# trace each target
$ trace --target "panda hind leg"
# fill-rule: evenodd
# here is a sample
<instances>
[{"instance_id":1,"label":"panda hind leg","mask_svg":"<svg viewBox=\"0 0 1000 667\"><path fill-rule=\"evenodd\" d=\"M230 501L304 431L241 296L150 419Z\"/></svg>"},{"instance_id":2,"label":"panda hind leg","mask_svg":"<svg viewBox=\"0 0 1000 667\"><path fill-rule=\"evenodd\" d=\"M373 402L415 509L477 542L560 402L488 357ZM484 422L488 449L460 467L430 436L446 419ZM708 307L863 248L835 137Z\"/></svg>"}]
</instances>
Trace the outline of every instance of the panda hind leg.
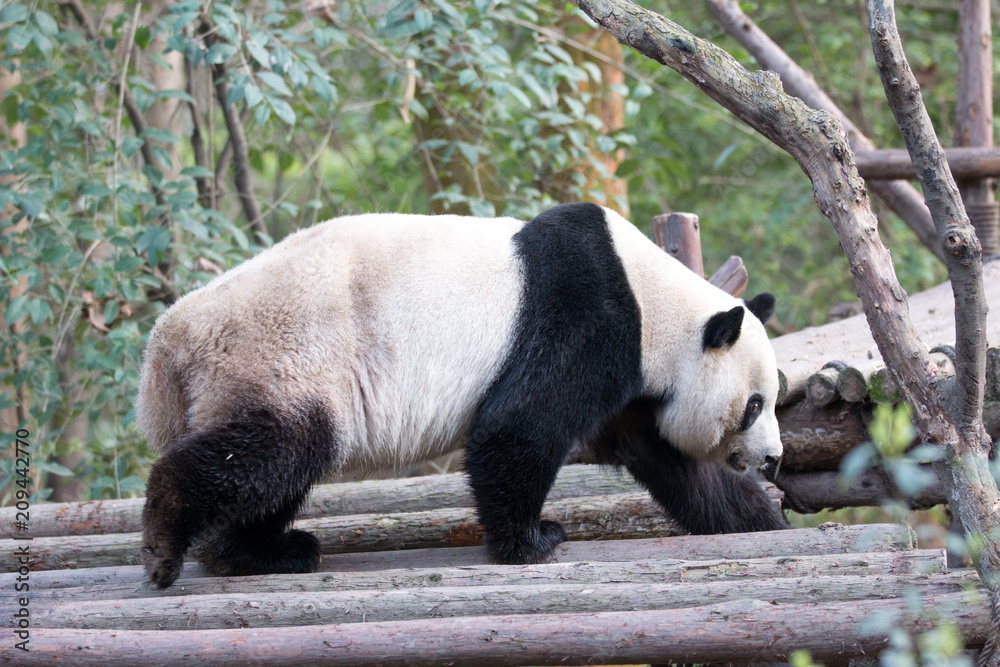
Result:
<instances>
[{"instance_id":1,"label":"panda hind leg","mask_svg":"<svg viewBox=\"0 0 1000 667\"><path fill-rule=\"evenodd\" d=\"M328 413L318 403L279 417L266 406L254 406L244 410L223 426L187 435L169 448L151 467L143 516L143 543L141 555L150 582L161 589L170 586L180 573L185 551L195 543L207 569L219 575L315 571L321 556L317 539L305 532L287 530L310 487L332 468L335 454L335 435Z\"/></svg>"},{"instance_id":2,"label":"panda hind leg","mask_svg":"<svg viewBox=\"0 0 1000 667\"><path fill-rule=\"evenodd\" d=\"M255 574L293 573L315 572L321 560L322 551L319 540L313 534L299 530L287 530L303 501L304 495L269 515L249 521L237 521L230 525L212 527L197 546L197 558L210 572L222 576L239 576Z\"/></svg>"}]
</instances>

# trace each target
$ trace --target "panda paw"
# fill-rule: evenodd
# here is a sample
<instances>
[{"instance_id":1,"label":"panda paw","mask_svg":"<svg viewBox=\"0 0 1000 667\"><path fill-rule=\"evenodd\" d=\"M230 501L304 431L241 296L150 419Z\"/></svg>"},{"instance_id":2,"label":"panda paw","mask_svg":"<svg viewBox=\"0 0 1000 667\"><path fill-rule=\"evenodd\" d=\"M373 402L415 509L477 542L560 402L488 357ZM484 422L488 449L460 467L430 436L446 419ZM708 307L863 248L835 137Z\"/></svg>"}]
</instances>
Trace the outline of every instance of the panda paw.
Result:
<instances>
[{"instance_id":1,"label":"panda paw","mask_svg":"<svg viewBox=\"0 0 1000 667\"><path fill-rule=\"evenodd\" d=\"M141 550L141 558L148 581L157 588L163 589L172 585L180 574L183 564L183 553L168 553L163 548L150 544L144 544Z\"/></svg>"},{"instance_id":2,"label":"panda paw","mask_svg":"<svg viewBox=\"0 0 1000 667\"><path fill-rule=\"evenodd\" d=\"M487 546L494 561L503 564L524 564L541 563L549 558L557 545L569 539L565 530L558 522L543 520L539 522L538 528L527 535L523 535L512 538L491 538L487 534Z\"/></svg>"},{"instance_id":3,"label":"panda paw","mask_svg":"<svg viewBox=\"0 0 1000 667\"><path fill-rule=\"evenodd\" d=\"M322 560L322 552L320 542L313 534L299 530L290 530L285 536L285 546L283 558L285 562L283 571L290 573L311 573L316 571Z\"/></svg>"}]
</instances>

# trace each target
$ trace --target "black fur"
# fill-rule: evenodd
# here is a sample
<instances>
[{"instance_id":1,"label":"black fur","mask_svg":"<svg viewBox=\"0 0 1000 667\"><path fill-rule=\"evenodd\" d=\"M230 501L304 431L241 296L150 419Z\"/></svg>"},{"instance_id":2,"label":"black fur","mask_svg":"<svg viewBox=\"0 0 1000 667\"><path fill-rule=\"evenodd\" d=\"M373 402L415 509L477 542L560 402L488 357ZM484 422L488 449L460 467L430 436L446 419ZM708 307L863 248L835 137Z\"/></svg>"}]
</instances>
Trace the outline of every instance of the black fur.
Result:
<instances>
[{"instance_id":1,"label":"black fur","mask_svg":"<svg viewBox=\"0 0 1000 667\"><path fill-rule=\"evenodd\" d=\"M752 313L765 325L773 315L775 310L775 299L773 295L769 293L761 293L749 301L745 302L748 310Z\"/></svg>"},{"instance_id":2,"label":"black fur","mask_svg":"<svg viewBox=\"0 0 1000 667\"><path fill-rule=\"evenodd\" d=\"M660 437L655 421L656 409L662 402L655 399L642 398L634 401L604 426L592 445L594 453L600 463L626 468L676 522L692 534L711 534L785 529L789 525L781 512L752 475L733 473L711 463L700 461L681 452Z\"/></svg>"},{"instance_id":3,"label":"black fur","mask_svg":"<svg viewBox=\"0 0 1000 667\"><path fill-rule=\"evenodd\" d=\"M333 429L326 412L319 404L305 407L295 416L281 416L264 406L250 407L235 415L228 425L186 435L167 449L151 468L143 517L144 530L142 556L149 580L161 589L171 585L180 573L184 552L197 541L200 560L215 574L236 575L315 571L321 555L318 539L307 533L288 529L310 486L332 468L336 448Z\"/></svg>"},{"instance_id":4,"label":"black fur","mask_svg":"<svg viewBox=\"0 0 1000 667\"><path fill-rule=\"evenodd\" d=\"M733 345L738 339L740 335L745 312L743 307L737 306L729 311L725 311L714 314L706 323L703 334L703 350L722 348Z\"/></svg>"},{"instance_id":5,"label":"black fur","mask_svg":"<svg viewBox=\"0 0 1000 667\"><path fill-rule=\"evenodd\" d=\"M576 438L592 438L607 415L619 412L641 389L640 313L620 259L614 249L602 208L592 204L567 204L548 210L526 224L514 238L524 273L524 289L513 348L501 372L486 393L467 445L466 468L492 558L501 563L526 563L542 561L567 535L555 522L540 522L539 513L558 470Z\"/></svg>"}]
</instances>

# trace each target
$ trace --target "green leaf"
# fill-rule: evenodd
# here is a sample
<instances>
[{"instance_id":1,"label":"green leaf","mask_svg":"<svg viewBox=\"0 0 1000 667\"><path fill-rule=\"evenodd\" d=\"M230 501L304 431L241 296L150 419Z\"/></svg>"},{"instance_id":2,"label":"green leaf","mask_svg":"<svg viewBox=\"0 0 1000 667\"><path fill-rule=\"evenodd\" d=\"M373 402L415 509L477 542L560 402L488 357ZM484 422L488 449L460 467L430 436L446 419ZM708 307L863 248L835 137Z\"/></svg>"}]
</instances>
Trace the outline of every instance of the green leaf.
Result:
<instances>
[{"instance_id":1,"label":"green leaf","mask_svg":"<svg viewBox=\"0 0 1000 667\"><path fill-rule=\"evenodd\" d=\"M143 139L136 137L127 137L122 143L122 152L125 157L128 158L132 157L139 148L141 148L144 143Z\"/></svg>"},{"instance_id":2,"label":"green leaf","mask_svg":"<svg viewBox=\"0 0 1000 667\"><path fill-rule=\"evenodd\" d=\"M423 32L429 30L433 25L433 14L427 9L423 7L418 7L414 13L414 19L417 29Z\"/></svg>"},{"instance_id":3,"label":"green leaf","mask_svg":"<svg viewBox=\"0 0 1000 667\"><path fill-rule=\"evenodd\" d=\"M270 88L282 95L288 96L292 95L292 91L290 90L285 82L283 77L273 72L263 71L257 73L258 78L266 84Z\"/></svg>"},{"instance_id":4,"label":"green leaf","mask_svg":"<svg viewBox=\"0 0 1000 667\"><path fill-rule=\"evenodd\" d=\"M106 302L104 307L103 316L105 325L110 326L118 317L120 308L119 303L113 299Z\"/></svg>"},{"instance_id":5,"label":"green leaf","mask_svg":"<svg viewBox=\"0 0 1000 667\"><path fill-rule=\"evenodd\" d=\"M296 114L290 105L286 102L278 98L268 97L268 101L276 115L277 115L288 124L294 125L296 120Z\"/></svg>"},{"instance_id":6,"label":"green leaf","mask_svg":"<svg viewBox=\"0 0 1000 667\"><path fill-rule=\"evenodd\" d=\"M23 24L16 24L10 31L7 36L7 52L8 56L17 54L30 44L35 34L35 30Z\"/></svg>"},{"instance_id":7,"label":"green leaf","mask_svg":"<svg viewBox=\"0 0 1000 667\"><path fill-rule=\"evenodd\" d=\"M114 265L112 270L115 272L128 272L137 268L143 264L142 258L136 256L128 255L120 258Z\"/></svg>"},{"instance_id":8,"label":"green leaf","mask_svg":"<svg viewBox=\"0 0 1000 667\"><path fill-rule=\"evenodd\" d=\"M248 81L244 88L244 96L249 108L253 108L263 100L263 94L258 86Z\"/></svg>"},{"instance_id":9,"label":"green leaf","mask_svg":"<svg viewBox=\"0 0 1000 667\"><path fill-rule=\"evenodd\" d=\"M148 262L150 266L156 265L159 261L170 242L170 232L165 228L159 225L155 225L148 228L136 241L136 253L141 254L148 251Z\"/></svg>"},{"instance_id":10,"label":"green leaf","mask_svg":"<svg viewBox=\"0 0 1000 667\"><path fill-rule=\"evenodd\" d=\"M270 54L263 46L252 40L251 40L244 43L252 58L262 66L269 69L271 68L271 58Z\"/></svg>"},{"instance_id":11,"label":"green leaf","mask_svg":"<svg viewBox=\"0 0 1000 667\"><path fill-rule=\"evenodd\" d=\"M4 6L0 13L0 24L13 23L18 23L26 20L29 15L28 9L23 5L19 3L12 3Z\"/></svg>"},{"instance_id":12,"label":"green leaf","mask_svg":"<svg viewBox=\"0 0 1000 667\"><path fill-rule=\"evenodd\" d=\"M28 299L24 294L11 298L4 313L4 321L9 326L17 322L28 314Z\"/></svg>"},{"instance_id":13,"label":"green leaf","mask_svg":"<svg viewBox=\"0 0 1000 667\"><path fill-rule=\"evenodd\" d=\"M225 62L236 50L235 46L225 43L215 43L208 51L205 57L205 64L210 65Z\"/></svg>"},{"instance_id":14,"label":"green leaf","mask_svg":"<svg viewBox=\"0 0 1000 667\"><path fill-rule=\"evenodd\" d=\"M33 299L29 301L28 308L33 323L37 325L42 323L51 318L53 314L48 301L41 299Z\"/></svg>"},{"instance_id":15,"label":"green leaf","mask_svg":"<svg viewBox=\"0 0 1000 667\"><path fill-rule=\"evenodd\" d=\"M229 88L225 105L228 108L243 98L245 94L245 85L233 85Z\"/></svg>"},{"instance_id":16,"label":"green leaf","mask_svg":"<svg viewBox=\"0 0 1000 667\"><path fill-rule=\"evenodd\" d=\"M146 138L165 143L175 143L179 142L179 137L172 132L157 128L148 128L138 136L142 138Z\"/></svg>"},{"instance_id":17,"label":"green leaf","mask_svg":"<svg viewBox=\"0 0 1000 667\"><path fill-rule=\"evenodd\" d=\"M152 145L150 149L155 159L164 170L169 171L173 168L173 160L170 154L162 147L158 145Z\"/></svg>"},{"instance_id":18,"label":"green leaf","mask_svg":"<svg viewBox=\"0 0 1000 667\"><path fill-rule=\"evenodd\" d=\"M30 217L36 217L42 214L44 210L44 204L40 198L34 193L27 192L23 193L15 193L14 198L14 204Z\"/></svg>"},{"instance_id":19,"label":"green leaf","mask_svg":"<svg viewBox=\"0 0 1000 667\"><path fill-rule=\"evenodd\" d=\"M478 146L459 141L457 144L458 149L471 165L475 166L478 162L480 152L486 153L486 150Z\"/></svg>"},{"instance_id":20,"label":"green leaf","mask_svg":"<svg viewBox=\"0 0 1000 667\"><path fill-rule=\"evenodd\" d=\"M81 195L87 195L101 197L106 197L112 195L113 191L104 184L95 182L86 182L80 185L79 191Z\"/></svg>"},{"instance_id":21,"label":"green leaf","mask_svg":"<svg viewBox=\"0 0 1000 667\"><path fill-rule=\"evenodd\" d=\"M313 88L323 101L327 103L335 102L337 99L337 93L336 89L325 77L318 75L314 75L311 80Z\"/></svg>"},{"instance_id":22,"label":"green leaf","mask_svg":"<svg viewBox=\"0 0 1000 667\"><path fill-rule=\"evenodd\" d=\"M258 105L255 110L255 119L256 123L259 127L263 127L269 118L271 111L270 105Z\"/></svg>"},{"instance_id":23,"label":"green leaf","mask_svg":"<svg viewBox=\"0 0 1000 667\"><path fill-rule=\"evenodd\" d=\"M205 177L213 177L214 173L205 167L198 165L187 167L181 170L181 175L194 178Z\"/></svg>"},{"instance_id":24,"label":"green leaf","mask_svg":"<svg viewBox=\"0 0 1000 667\"><path fill-rule=\"evenodd\" d=\"M478 76L477 72L473 69L470 68L463 70L459 73L458 80L459 85L467 85L473 81L477 80Z\"/></svg>"},{"instance_id":25,"label":"green leaf","mask_svg":"<svg viewBox=\"0 0 1000 667\"><path fill-rule=\"evenodd\" d=\"M152 41L152 30L147 26L140 26L136 29L135 36L135 41L140 49L146 49Z\"/></svg>"}]
</instances>

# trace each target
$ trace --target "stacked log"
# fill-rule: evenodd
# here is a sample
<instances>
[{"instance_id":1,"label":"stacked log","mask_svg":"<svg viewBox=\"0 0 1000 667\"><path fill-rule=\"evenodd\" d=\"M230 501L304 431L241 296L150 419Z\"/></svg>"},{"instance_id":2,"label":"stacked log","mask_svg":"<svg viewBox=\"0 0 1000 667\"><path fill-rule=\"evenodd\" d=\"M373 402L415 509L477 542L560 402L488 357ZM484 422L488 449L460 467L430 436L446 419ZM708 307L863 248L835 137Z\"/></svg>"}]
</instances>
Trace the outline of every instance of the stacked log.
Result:
<instances>
[{"instance_id":1,"label":"stacked log","mask_svg":"<svg viewBox=\"0 0 1000 667\"><path fill-rule=\"evenodd\" d=\"M31 561L31 651L24 653L0 645L0 660L26 664L245 664L467 664L488 665L764 661L785 661L792 650L808 648L816 659L838 662L876 653L888 645L889 629L858 629L875 615L893 620L888 627L925 628L935 619L912 611L917 599L938 618L956 619L968 646L981 646L989 630L989 608L972 570L948 572L943 551L917 549L912 531L898 525L838 526L738 535L647 537L676 533L670 522L622 476L593 466L566 466L547 513L562 522L574 540L561 545L548 563L520 566L490 565L485 549L446 539L427 549L429 533L452 534L456 525L447 515L474 522L461 474L436 475L416 480L383 480L318 487L299 525L320 534L325 554L319 573L217 578L189 559L180 579L165 591L149 588L132 554L108 551L108 538L125 538L136 552L135 534L134 529L134 500L37 507L40 535L31 540L0 540L0 552L7 556L27 543L32 554L56 548L59 540L78 543L72 558ZM13 620L17 604L10 598L0 600L1 617ZM12 590L21 572L0 573L0 586ZM388 533L396 537L347 544L361 535ZM0 521L5 526L15 518L3 509ZM461 530L476 535L478 527L466 524ZM406 512L395 503L412 504Z\"/></svg>"},{"instance_id":2,"label":"stacked log","mask_svg":"<svg viewBox=\"0 0 1000 667\"><path fill-rule=\"evenodd\" d=\"M877 467L866 472L845 488L837 472L846 453L869 440L867 426L877 405L894 405L900 400L897 382L885 366L870 334L863 314L773 339L783 388L777 412L785 451L781 470L774 482L786 493L786 507L805 513L846 507L876 505L890 499L903 500L916 510L945 502L945 493L939 484L931 484L914 497L903 497L886 471ZM949 283L909 297L909 306L915 326L924 341L936 341L929 351L938 367L938 382L950 382L954 376L954 304ZM984 418L989 434L1000 439L1000 348L989 349ZM1000 342L1000 260L984 263L984 282L991 307L987 322L988 338Z\"/></svg>"}]
</instances>

